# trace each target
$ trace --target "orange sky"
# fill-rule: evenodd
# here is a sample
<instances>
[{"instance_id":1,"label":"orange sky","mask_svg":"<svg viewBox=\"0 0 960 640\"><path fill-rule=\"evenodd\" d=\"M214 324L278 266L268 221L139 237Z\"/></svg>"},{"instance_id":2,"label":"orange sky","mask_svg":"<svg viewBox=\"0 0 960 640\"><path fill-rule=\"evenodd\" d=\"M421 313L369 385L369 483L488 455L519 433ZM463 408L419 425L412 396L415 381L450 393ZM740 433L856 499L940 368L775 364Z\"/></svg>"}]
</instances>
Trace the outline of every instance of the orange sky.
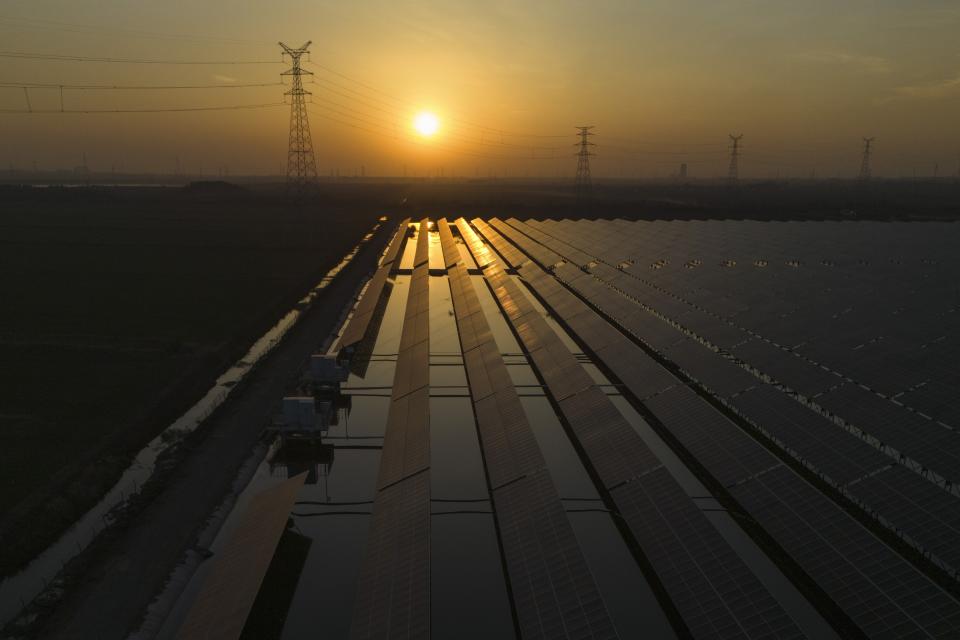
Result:
<instances>
[{"instance_id":1,"label":"orange sky","mask_svg":"<svg viewBox=\"0 0 960 640\"><path fill-rule=\"evenodd\" d=\"M0 108L15 111L27 108L22 82L74 85L223 85L275 83L283 70L276 40L298 45L310 38L315 81L310 114L319 172L352 175L363 165L368 175L450 175L571 176L575 170L575 125L596 125L594 175L614 177L667 176L685 161L692 176L712 177L725 172L728 132L744 133L743 176L852 176L858 169L863 135L876 136L875 172L882 175L957 173L960 150L960 52L956 43L960 14L957 2L887 0L830 2L665 0L588 2L319 2L281 1L55 2L4 1L0 6L0 50L113 58L197 61L278 61L272 64L164 65L0 59ZM86 154L90 168L172 172L179 157L182 170L212 174L227 166L231 173L280 173L286 154L289 109L283 105L247 110L138 114L0 113L0 162L17 167L73 167ZM118 90L64 89L64 109L130 109L269 104L282 100L283 86L222 89ZM442 121L439 134L425 141L412 131L412 116L426 108ZM29 88L30 108L60 110L58 88Z\"/></svg>"}]
</instances>

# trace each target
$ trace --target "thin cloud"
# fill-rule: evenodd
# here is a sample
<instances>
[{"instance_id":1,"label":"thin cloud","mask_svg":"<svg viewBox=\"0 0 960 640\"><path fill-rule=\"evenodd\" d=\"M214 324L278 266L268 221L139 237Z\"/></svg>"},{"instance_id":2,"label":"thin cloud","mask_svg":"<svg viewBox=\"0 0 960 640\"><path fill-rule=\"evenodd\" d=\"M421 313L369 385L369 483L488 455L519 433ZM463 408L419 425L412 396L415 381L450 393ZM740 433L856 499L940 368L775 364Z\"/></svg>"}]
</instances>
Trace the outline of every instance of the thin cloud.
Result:
<instances>
[{"instance_id":1,"label":"thin cloud","mask_svg":"<svg viewBox=\"0 0 960 640\"><path fill-rule=\"evenodd\" d=\"M799 55L800 59L819 63L845 67L859 70L873 74L885 74L892 71L892 66L888 60L882 57L863 55L838 51L809 51Z\"/></svg>"},{"instance_id":2,"label":"thin cloud","mask_svg":"<svg viewBox=\"0 0 960 640\"><path fill-rule=\"evenodd\" d=\"M932 83L904 86L898 87L893 90L893 95L889 96L882 101L887 102L901 100L934 100L939 99L960 93L960 76Z\"/></svg>"}]
</instances>

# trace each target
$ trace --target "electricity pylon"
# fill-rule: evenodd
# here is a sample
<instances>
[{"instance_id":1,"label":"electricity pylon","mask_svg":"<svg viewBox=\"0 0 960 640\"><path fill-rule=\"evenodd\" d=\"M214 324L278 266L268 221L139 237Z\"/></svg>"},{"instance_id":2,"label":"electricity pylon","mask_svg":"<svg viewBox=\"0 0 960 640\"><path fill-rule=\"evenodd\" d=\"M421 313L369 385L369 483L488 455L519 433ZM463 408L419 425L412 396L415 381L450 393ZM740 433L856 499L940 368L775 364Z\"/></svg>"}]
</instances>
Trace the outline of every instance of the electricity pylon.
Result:
<instances>
[{"instance_id":1,"label":"electricity pylon","mask_svg":"<svg viewBox=\"0 0 960 640\"><path fill-rule=\"evenodd\" d=\"M589 147L595 144L589 141L589 136L594 135L591 130L594 126L578 126L580 140L579 145L577 170L576 179L576 195L578 204L588 203L592 196L592 181L589 161L589 157L594 154L589 151Z\"/></svg>"},{"instance_id":2,"label":"electricity pylon","mask_svg":"<svg viewBox=\"0 0 960 640\"><path fill-rule=\"evenodd\" d=\"M864 146L860 171L859 175L859 179L865 181L870 179L872 175L871 162L872 148L872 144L875 138L871 137L867 138L863 138Z\"/></svg>"},{"instance_id":3,"label":"electricity pylon","mask_svg":"<svg viewBox=\"0 0 960 640\"><path fill-rule=\"evenodd\" d=\"M739 178L739 167L740 141L743 137L743 134L736 135L730 134L729 137L731 141L730 154L730 158L728 170L728 181L731 183L736 183Z\"/></svg>"},{"instance_id":4,"label":"electricity pylon","mask_svg":"<svg viewBox=\"0 0 960 640\"><path fill-rule=\"evenodd\" d=\"M285 76L292 76L292 86L285 94L291 97L291 104L286 183L287 192L294 195L301 195L316 185L317 174L315 158L309 124L305 97L312 94L303 88L302 75L314 75L309 71L301 69L301 56L307 52L311 42L309 41L299 48L293 48L281 42L279 44L291 59L292 67L280 75Z\"/></svg>"}]
</instances>

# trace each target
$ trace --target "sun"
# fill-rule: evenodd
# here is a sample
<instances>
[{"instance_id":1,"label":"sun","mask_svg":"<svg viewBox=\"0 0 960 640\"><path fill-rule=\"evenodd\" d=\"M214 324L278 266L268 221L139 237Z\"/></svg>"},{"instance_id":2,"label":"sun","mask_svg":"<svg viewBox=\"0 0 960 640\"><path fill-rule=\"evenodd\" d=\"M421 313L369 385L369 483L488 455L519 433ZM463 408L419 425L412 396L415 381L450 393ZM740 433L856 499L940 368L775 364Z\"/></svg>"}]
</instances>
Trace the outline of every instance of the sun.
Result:
<instances>
[{"instance_id":1,"label":"sun","mask_svg":"<svg viewBox=\"0 0 960 640\"><path fill-rule=\"evenodd\" d=\"M413 121L413 127L421 136L430 137L434 135L439 130L439 120L435 114L428 112L420 112L415 117Z\"/></svg>"}]
</instances>

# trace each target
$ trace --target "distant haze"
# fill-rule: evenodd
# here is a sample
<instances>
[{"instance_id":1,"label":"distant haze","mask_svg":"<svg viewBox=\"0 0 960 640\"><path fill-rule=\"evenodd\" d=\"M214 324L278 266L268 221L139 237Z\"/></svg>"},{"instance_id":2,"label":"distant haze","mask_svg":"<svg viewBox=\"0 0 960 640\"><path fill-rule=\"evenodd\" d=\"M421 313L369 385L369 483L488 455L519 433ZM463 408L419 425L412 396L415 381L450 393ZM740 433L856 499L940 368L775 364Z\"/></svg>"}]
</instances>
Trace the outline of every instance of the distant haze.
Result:
<instances>
[{"instance_id":1,"label":"distant haze","mask_svg":"<svg viewBox=\"0 0 960 640\"><path fill-rule=\"evenodd\" d=\"M310 117L319 173L423 176L572 176L575 170L575 125L595 125L593 175L609 177L669 176L685 161L691 177L714 177L726 173L728 133L743 133L742 177L853 177L859 171L863 136L876 136L873 172L879 176L957 175L960 151L960 5L954 0L805 0L691 0L416 2L373 0L359 2L216 0L120 1L7 1L0 4L1 51L146 60L221 61L278 61L274 64L202 65L133 64L0 58L0 110L60 110L59 87L31 87L24 93L21 83L60 85L224 85L280 82L280 39L296 47L310 39L316 82ZM290 108L283 105L250 109L156 113L0 113L0 168L71 168L84 162L95 171L172 172L179 166L182 173L278 174L284 169ZM285 86L260 86L228 89L64 89L64 110L136 109L258 105L280 102ZM437 114L441 128L432 139L418 138L410 123L420 109Z\"/></svg>"}]
</instances>

